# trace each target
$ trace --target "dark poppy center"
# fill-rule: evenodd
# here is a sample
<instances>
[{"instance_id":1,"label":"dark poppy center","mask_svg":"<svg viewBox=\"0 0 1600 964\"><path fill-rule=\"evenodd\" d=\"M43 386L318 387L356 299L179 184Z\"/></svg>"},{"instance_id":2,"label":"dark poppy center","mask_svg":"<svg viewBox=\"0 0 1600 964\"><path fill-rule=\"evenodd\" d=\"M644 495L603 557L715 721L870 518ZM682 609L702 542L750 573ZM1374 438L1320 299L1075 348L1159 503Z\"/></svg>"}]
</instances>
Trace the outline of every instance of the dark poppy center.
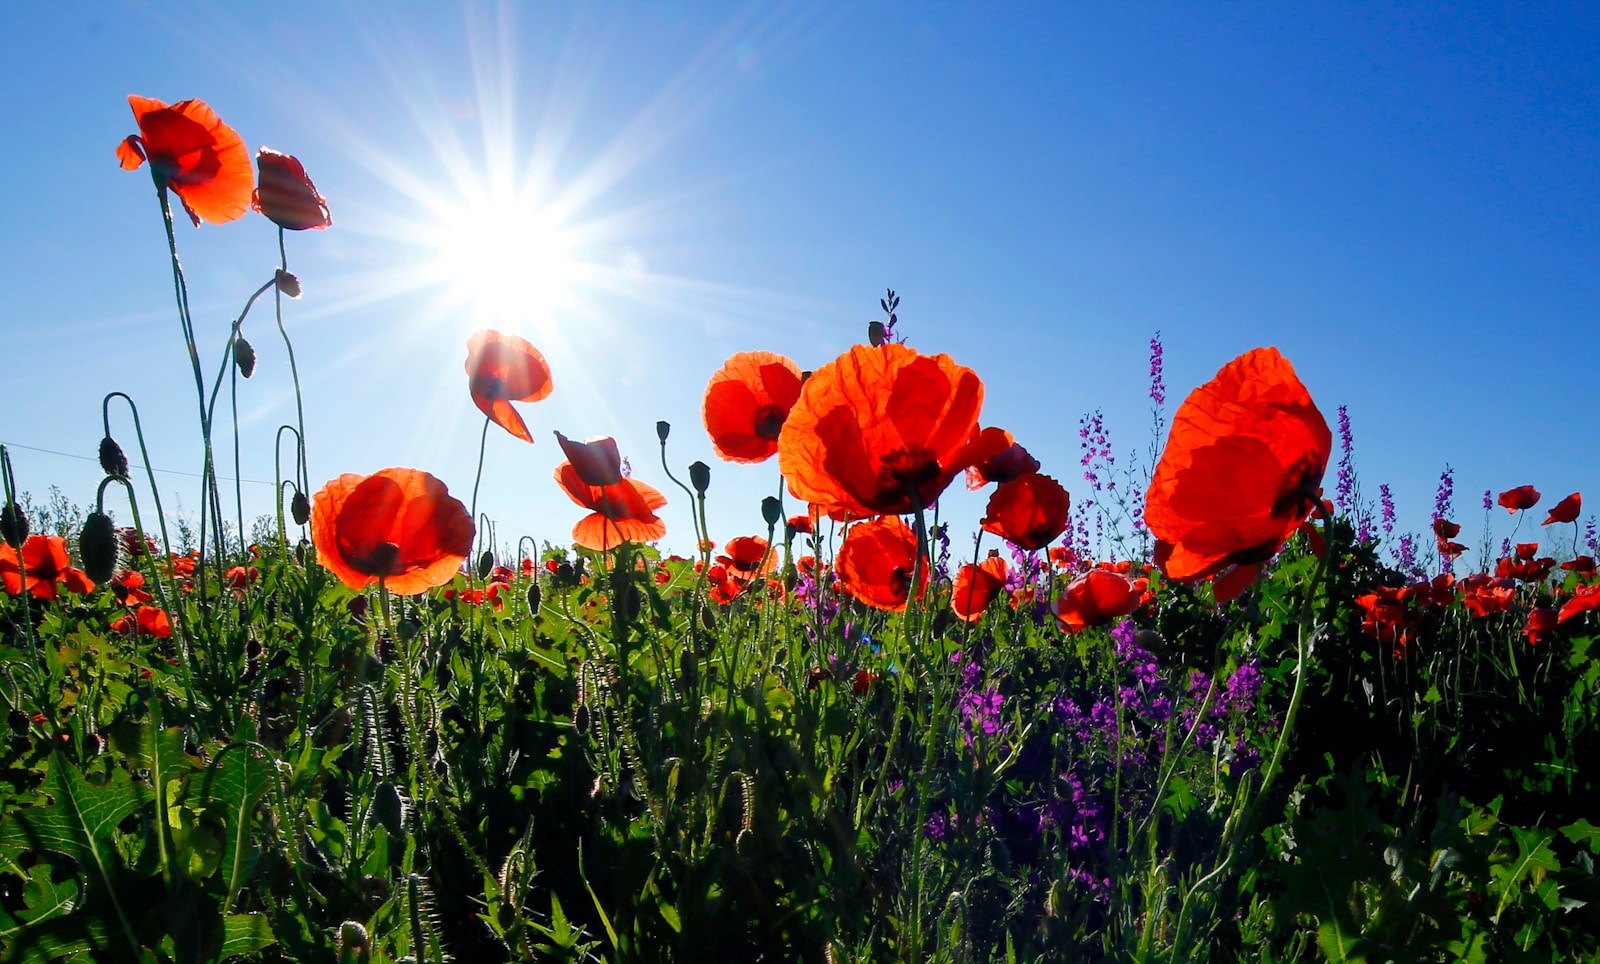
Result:
<instances>
[{"instance_id":1,"label":"dark poppy center","mask_svg":"<svg viewBox=\"0 0 1600 964\"><path fill-rule=\"evenodd\" d=\"M889 576L889 584L895 599L900 599L908 596L911 582L911 572L903 567L898 566L893 568Z\"/></svg>"},{"instance_id":2,"label":"dark poppy center","mask_svg":"<svg viewBox=\"0 0 1600 964\"><path fill-rule=\"evenodd\" d=\"M890 453L883 459L880 478L890 487L902 492L908 489L916 491L938 479L941 471L940 464L929 450L918 447L899 449Z\"/></svg>"},{"instance_id":3,"label":"dark poppy center","mask_svg":"<svg viewBox=\"0 0 1600 964\"><path fill-rule=\"evenodd\" d=\"M382 577L395 574L400 551L399 547L395 542L385 541L377 544L361 559L351 561L362 571L368 575Z\"/></svg>"},{"instance_id":4,"label":"dark poppy center","mask_svg":"<svg viewBox=\"0 0 1600 964\"><path fill-rule=\"evenodd\" d=\"M762 406L755 412L753 432L756 436L765 440L774 441L778 439L787 416L787 411L775 405L768 405Z\"/></svg>"}]
</instances>

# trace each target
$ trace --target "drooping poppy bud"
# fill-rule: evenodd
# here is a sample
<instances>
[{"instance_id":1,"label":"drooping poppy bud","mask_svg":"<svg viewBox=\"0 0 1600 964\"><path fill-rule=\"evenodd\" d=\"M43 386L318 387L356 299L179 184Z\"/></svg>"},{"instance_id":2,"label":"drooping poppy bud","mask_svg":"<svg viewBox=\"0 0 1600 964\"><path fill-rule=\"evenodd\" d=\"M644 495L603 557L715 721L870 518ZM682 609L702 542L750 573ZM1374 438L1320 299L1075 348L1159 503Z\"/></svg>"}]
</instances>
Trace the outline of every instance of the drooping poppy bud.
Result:
<instances>
[{"instance_id":1,"label":"drooping poppy bud","mask_svg":"<svg viewBox=\"0 0 1600 964\"><path fill-rule=\"evenodd\" d=\"M533 582L530 586L527 592L527 601L530 611L536 615L539 611L542 600L542 591L537 582Z\"/></svg>"},{"instance_id":2,"label":"drooping poppy bud","mask_svg":"<svg viewBox=\"0 0 1600 964\"><path fill-rule=\"evenodd\" d=\"M234 338L233 356L242 377L249 379L253 373L256 362L256 355L253 348L243 335L239 334Z\"/></svg>"},{"instance_id":3,"label":"drooping poppy bud","mask_svg":"<svg viewBox=\"0 0 1600 964\"><path fill-rule=\"evenodd\" d=\"M290 507L292 518L297 525L303 526L307 524L310 518L311 508L309 500L303 492L296 490L291 500Z\"/></svg>"},{"instance_id":4,"label":"drooping poppy bud","mask_svg":"<svg viewBox=\"0 0 1600 964\"><path fill-rule=\"evenodd\" d=\"M710 470L708 465L700 461L696 461L689 466L689 473L691 484L697 493L703 497L709 486L710 478Z\"/></svg>"},{"instance_id":5,"label":"drooping poppy bud","mask_svg":"<svg viewBox=\"0 0 1600 964\"><path fill-rule=\"evenodd\" d=\"M776 527L783 519L781 502L774 496L766 496L762 502L762 513L764 521L771 527Z\"/></svg>"},{"instance_id":6,"label":"drooping poppy bud","mask_svg":"<svg viewBox=\"0 0 1600 964\"><path fill-rule=\"evenodd\" d=\"M404 799L392 782L384 781L375 789L372 801L372 814L393 839L399 840L404 837L407 811Z\"/></svg>"},{"instance_id":7,"label":"drooping poppy bud","mask_svg":"<svg viewBox=\"0 0 1600 964\"><path fill-rule=\"evenodd\" d=\"M84 567L84 571L93 582L100 583L110 581L115 572L118 556L119 537L112 521L105 513L96 511L88 514L79 537L79 551Z\"/></svg>"},{"instance_id":8,"label":"drooping poppy bud","mask_svg":"<svg viewBox=\"0 0 1600 964\"><path fill-rule=\"evenodd\" d=\"M112 437L106 435L99 444L99 462L104 472L110 477L127 479L129 472L129 463L121 447Z\"/></svg>"},{"instance_id":9,"label":"drooping poppy bud","mask_svg":"<svg viewBox=\"0 0 1600 964\"><path fill-rule=\"evenodd\" d=\"M494 561L493 552L486 550L481 553L477 563L477 578L481 580L486 578L494 567Z\"/></svg>"},{"instance_id":10,"label":"drooping poppy bud","mask_svg":"<svg viewBox=\"0 0 1600 964\"><path fill-rule=\"evenodd\" d=\"M0 537L14 548L20 548L28 536L31 529L26 515L16 503L7 502L0 511Z\"/></svg>"},{"instance_id":11,"label":"drooping poppy bud","mask_svg":"<svg viewBox=\"0 0 1600 964\"><path fill-rule=\"evenodd\" d=\"M656 429L659 441L664 444L667 440L671 429L670 423L663 420L659 420L656 424Z\"/></svg>"},{"instance_id":12,"label":"drooping poppy bud","mask_svg":"<svg viewBox=\"0 0 1600 964\"><path fill-rule=\"evenodd\" d=\"M297 276L281 268L276 271L274 282L279 292L291 299L297 299L301 296L302 290Z\"/></svg>"}]
</instances>

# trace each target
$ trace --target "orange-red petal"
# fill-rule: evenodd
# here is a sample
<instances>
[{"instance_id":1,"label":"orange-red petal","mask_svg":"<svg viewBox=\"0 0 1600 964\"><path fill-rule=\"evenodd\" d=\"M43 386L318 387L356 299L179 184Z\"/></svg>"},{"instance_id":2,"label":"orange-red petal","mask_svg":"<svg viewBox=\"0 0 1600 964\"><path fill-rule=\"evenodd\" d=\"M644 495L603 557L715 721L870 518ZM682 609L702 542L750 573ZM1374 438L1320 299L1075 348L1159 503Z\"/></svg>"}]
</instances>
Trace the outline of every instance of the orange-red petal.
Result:
<instances>
[{"instance_id":1,"label":"orange-red petal","mask_svg":"<svg viewBox=\"0 0 1600 964\"><path fill-rule=\"evenodd\" d=\"M801 392L802 378L798 364L785 357L768 351L750 351L731 356L709 381L702 405L702 417L716 454L726 461L752 463L764 461L777 452L781 429Z\"/></svg>"}]
</instances>

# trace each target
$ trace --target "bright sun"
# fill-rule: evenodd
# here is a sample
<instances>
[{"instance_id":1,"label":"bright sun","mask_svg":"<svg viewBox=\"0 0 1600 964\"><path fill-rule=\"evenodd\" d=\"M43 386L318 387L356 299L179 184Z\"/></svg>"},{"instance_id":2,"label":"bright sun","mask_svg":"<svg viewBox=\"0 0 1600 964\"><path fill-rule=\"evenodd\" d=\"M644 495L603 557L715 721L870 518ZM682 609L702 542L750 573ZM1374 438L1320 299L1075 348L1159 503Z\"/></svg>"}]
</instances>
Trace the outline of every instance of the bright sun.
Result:
<instances>
[{"instance_id":1,"label":"bright sun","mask_svg":"<svg viewBox=\"0 0 1600 964\"><path fill-rule=\"evenodd\" d=\"M572 298L572 285L577 279L577 263L561 226L533 200L525 197L483 197L439 213L433 265L437 281L446 287L451 301L469 306L476 325L540 326L548 321L551 311Z\"/></svg>"}]
</instances>

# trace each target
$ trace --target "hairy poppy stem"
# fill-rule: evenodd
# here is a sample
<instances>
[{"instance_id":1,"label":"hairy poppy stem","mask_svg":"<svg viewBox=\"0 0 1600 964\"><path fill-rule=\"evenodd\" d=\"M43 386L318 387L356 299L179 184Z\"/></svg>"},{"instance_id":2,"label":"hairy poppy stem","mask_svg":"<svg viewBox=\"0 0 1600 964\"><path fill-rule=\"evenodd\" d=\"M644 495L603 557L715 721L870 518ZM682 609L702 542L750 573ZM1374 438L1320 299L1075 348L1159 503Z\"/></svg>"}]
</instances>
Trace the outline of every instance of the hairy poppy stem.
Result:
<instances>
[{"instance_id":1,"label":"hairy poppy stem","mask_svg":"<svg viewBox=\"0 0 1600 964\"><path fill-rule=\"evenodd\" d=\"M297 494L303 491L298 480L303 469L300 459L303 453L303 444L295 427L286 424L280 426L275 436L274 455L274 472L276 512L280 539L283 543L285 555L288 550L288 541L283 509L283 485L287 482ZM281 437L286 430L296 435L296 480L283 480L281 473Z\"/></svg>"},{"instance_id":2,"label":"hairy poppy stem","mask_svg":"<svg viewBox=\"0 0 1600 964\"><path fill-rule=\"evenodd\" d=\"M486 416L480 439L480 449L470 510L470 515L476 521L478 517L476 508L486 449L486 442L489 426L492 421L491 417Z\"/></svg>"},{"instance_id":3,"label":"hairy poppy stem","mask_svg":"<svg viewBox=\"0 0 1600 964\"><path fill-rule=\"evenodd\" d=\"M19 515L22 511L16 500L17 495L11 459L8 451L4 445L0 445L0 483L4 490L4 507L14 509ZM43 648L35 645L30 606L24 592L21 606L23 617L25 636L31 650L40 656L42 661L45 657ZM26 588L26 564L20 543L16 548L18 575L22 587ZM57 700L44 700L40 702L53 713ZM46 664L46 680L51 676ZM19 538L19 543L27 541Z\"/></svg>"},{"instance_id":4,"label":"hairy poppy stem","mask_svg":"<svg viewBox=\"0 0 1600 964\"><path fill-rule=\"evenodd\" d=\"M171 547L158 489L151 465L137 407L131 397L119 390L107 394L103 400L103 427L105 437L111 437L109 425L109 406L112 399L119 397L125 401L133 418L136 437L157 512L157 520L161 530L163 551L170 559Z\"/></svg>"},{"instance_id":5,"label":"hairy poppy stem","mask_svg":"<svg viewBox=\"0 0 1600 964\"><path fill-rule=\"evenodd\" d=\"M302 395L293 348L283 323L282 306L283 294L282 289L275 284L275 314L277 326L286 348L295 395L297 421L296 425L299 450L299 470L301 474L297 482L301 491L309 491L309 473L307 465ZM284 228L279 226L280 270L287 273L287 264Z\"/></svg>"}]
</instances>

